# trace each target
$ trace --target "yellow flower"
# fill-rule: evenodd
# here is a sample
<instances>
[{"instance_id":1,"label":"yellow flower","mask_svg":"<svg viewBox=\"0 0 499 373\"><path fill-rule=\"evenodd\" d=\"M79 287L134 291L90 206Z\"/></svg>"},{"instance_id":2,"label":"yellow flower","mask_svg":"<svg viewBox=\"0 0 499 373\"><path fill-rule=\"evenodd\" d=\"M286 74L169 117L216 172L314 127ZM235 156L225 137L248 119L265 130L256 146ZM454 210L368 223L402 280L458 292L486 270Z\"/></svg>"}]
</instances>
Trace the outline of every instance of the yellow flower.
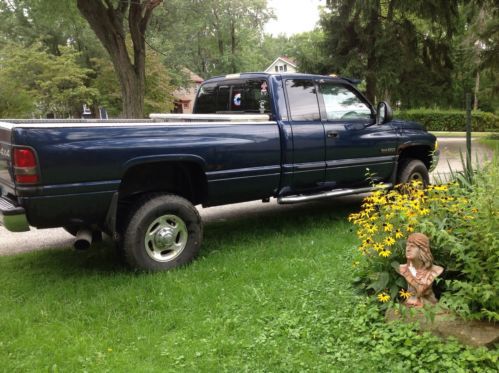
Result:
<instances>
[{"instance_id":1,"label":"yellow flower","mask_svg":"<svg viewBox=\"0 0 499 373\"><path fill-rule=\"evenodd\" d=\"M408 225L406 229L408 233L409 232L414 232L414 227L410 225Z\"/></svg>"},{"instance_id":2,"label":"yellow flower","mask_svg":"<svg viewBox=\"0 0 499 373\"><path fill-rule=\"evenodd\" d=\"M448 186L446 185L436 185L431 188L437 191L446 191L448 190Z\"/></svg>"},{"instance_id":3,"label":"yellow flower","mask_svg":"<svg viewBox=\"0 0 499 373\"><path fill-rule=\"evenodd\" d=\"M478 209L476 208L472 208L471 212L476 214L477 212L478 214Z\"/></svg>"},{"instance_id":4,"label":"yellow flower","mask_svg":"<svg viewBox=\"0 0 499 373\"><path fill-rule=\"evenodd\" d=\"M359 215L357 214L352 213L352 215L351 213L348 217L348 221L352 222L353 221L358 219Z\"/></svg>"},{"instance_id":5,"label":"yellow flower","mask_svg":"<svg viewBox=\"0 0 499 373\"><path fill-rule=\"evenodd\" d=\"M392 237L388 237L384 240L384 244L387 246L393 246L391 245L395 244L395 239Z\"/></svg>"},{"instance_id":6,"label":"yellow flower","mask_svg":"<svg viewBox=\"0 0 499 373\"><path fill-rule=\"evenodd\" d=\"M383 245L379 243L375 243L374 246L373 246L376 251L378 251L378 252L383 250L384 249Z\"/></svg>"},{"instance_id":7,"label":"yellow flower","mask_svg":"<svg viewBox=\"0 0 499 373\"><path fill-rule=\"evenodd\" d=\"M405 299L407 299L413 295L412 293L403 289L402 288L399 292L400 296Z\"/></svg>"},{"instance_id":8,"label":"yellow flower","mask_svg":"<svg viewBox=\"0 0 499 373\"><path fill-rule=\"evenodd\" d=\"M384 223L383 225L385 233L386 232L391 232L393 229L393 225L390 223Z\"/></svg>"},{"instance_id":9,"label":"yellow flower","mask_svg":"<svg viewBox=\"0 0 499 373\"><path fill-rule=\"evenodd\" d=\"M420 214L423 216L429 215L430 214L430 210L427 208L423 208L420 210Z\"/></svg>"},{"instance_id":10,"label":"yellow flower","mask_svg":"<svg viewBox=\"0 0 499 373\"><path fill-rule=\"evenodd\" d=\"M411 209L411 210L408 211L407 214L408 217L414 217L416 216L416 212L415 211Z\"/></svg>"},{"instance_id":11,"label":"yellow flower","mask_svg":"<svg viewBox=\"0 0 499 373\"><path fill-rule=\"evenodd\" d=\"M367 232L369 233L373 233L372 234L377 232L378 231L378 227L375 225L371 225L368 229L367 227Z\"/></svg>"},{"instance_id":12,"label":"yellow flower","mask_svg":"<svg viewBox=\"0 0 499 373\"><path fill-rule=\"evenodd\" d=\"M383 292L377 295L378 300L383 303L384 303L388 302L391 298L390 295L387 294Z\"/></svg>"},{"instance_id":13,"label":"yellow flower","mask_svg":"<svg viewBox=\"0 0 499 373\"><path fill-rule=\"evenodd\" d=\"M384 257L385 257L385 258L390 256L393 253L389 250L384 250L379 252L379 256Z\"/></svg>"},{"instance_id":14,"label":"yellow flower","mask_svg":"<svg viewBox=\"0 0 499 373\"><path fill-rule=\"evenodd\" d=\"M395 233L395 238L398 239L403 237L403 234L400 229L397 229Z\"/></svg>"}]
</instances>

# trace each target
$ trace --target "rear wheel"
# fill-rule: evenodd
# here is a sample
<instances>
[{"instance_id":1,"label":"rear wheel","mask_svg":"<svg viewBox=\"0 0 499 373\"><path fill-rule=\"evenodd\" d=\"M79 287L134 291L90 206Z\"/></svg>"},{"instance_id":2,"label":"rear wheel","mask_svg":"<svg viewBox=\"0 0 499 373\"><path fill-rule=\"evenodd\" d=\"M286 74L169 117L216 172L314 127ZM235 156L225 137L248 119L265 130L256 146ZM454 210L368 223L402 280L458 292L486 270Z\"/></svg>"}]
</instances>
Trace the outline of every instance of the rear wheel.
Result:
<instances>
[{"instance_id":1,"label":"rear wheel","mask_svg":"<svg viewBox=\"0 0 499 373\"><path fill-rule=\"evenodd\" d=\"M133 268L150 271L157 271L166 270L189 263L197 254L200 248L202 239L202 223L199 214L194 206L184 198L174 195L161 195L155 194L139 201L134 208L125 230L123 246L127 261Z\"/></svg>"},{"instance_id":2,"label":"rear wheel","mask_svg":"<svg viewBox=\"0 0 499 373\"><path fill-rule=\"evenodd\" d=\"M404 184L409 183L413 181L420 181L425 188L429 183L429 175L428 170L425 165L421 160L415 159L406 159L399 167L397 182L399 184Z\"/></svg>"}]
</instances>

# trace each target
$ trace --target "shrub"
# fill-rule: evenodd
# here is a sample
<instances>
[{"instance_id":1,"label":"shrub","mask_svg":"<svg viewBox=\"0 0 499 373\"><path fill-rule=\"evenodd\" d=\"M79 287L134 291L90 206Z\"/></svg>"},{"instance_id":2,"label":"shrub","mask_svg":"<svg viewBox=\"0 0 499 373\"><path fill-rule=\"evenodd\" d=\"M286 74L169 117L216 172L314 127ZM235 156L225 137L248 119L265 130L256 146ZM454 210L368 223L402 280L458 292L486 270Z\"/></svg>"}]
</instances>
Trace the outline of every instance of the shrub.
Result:
<instances>
[{"instance_id":1,"label":"shrub","mask_svg":"<svg viewBox=\"0 0 499 373\"><path fill-rule=\"evenodd\" d=\"M401 111L396 113L396 117L400 119L414 121L424 125L427 130L432 131L466 131L466 112L457 110L442 110L420 109L412 109L414 110ZM495 132L499 132L499 116L491 113L478 111L472 111L472 130L479 132L488 131Z\"/></svg>"},{"instance_id":2,"label":"shrub","mask_svg":"<svg viewBox=\"0 0 499 373\"><path fill-rule=\"evenodd\" d=\"M455 188L455 193L464 197L469 201L472 214L471 218L453 222L452 234L456 239L456 243L451 249L454 266L459 275L446 281L447 292L443 295L442 302L465 318L484 318L499 321L499 298L497 291L499 284L499 203L498 195L499 189L499 166L497 158L483 170L476 173L473 178L471 187L465 187ZM436 227L427 224L425 228L429 231L435 231Z\"/></svg>"},{"instance_id":3,"label":"shrub","mask_svg":"<svg viewBox=\"0 0 499 373\"><path fill-rule=\"evenodd\" d=\"M499 183L497 161L474 176L474 186L470 188L456 183L445 185L429 186L426 190L416 183L390 191L379 190L366 198L359 213L351 214L349 218L357 227L357 235L361 242L359 249L360 256L356 264L359 276L358 283L381 302L386 303L408 295L405 289L405 281L395 270L400 264L405 262L405 241L409 234L415 231L426 234L430 239L435 263L444 267L443 283L439 283L439 290L444 292L441 302L466 319L477 319L484 318L499 320L499 299L495 291L499 286L498 203L497 194Z\"/></svg>"}]
</instances>

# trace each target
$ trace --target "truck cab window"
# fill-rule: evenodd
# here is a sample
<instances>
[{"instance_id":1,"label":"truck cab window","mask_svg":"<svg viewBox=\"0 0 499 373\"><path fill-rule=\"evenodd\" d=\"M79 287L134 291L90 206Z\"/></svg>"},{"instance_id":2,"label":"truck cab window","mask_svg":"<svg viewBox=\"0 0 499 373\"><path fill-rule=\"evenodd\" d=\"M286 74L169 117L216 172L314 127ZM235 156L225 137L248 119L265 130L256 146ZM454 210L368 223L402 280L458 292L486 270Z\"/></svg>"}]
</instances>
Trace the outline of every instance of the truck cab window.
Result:
<instances>
[{"instance_id":1,"label":"truck cab window","mask_svg":"<svg viewBox=\"0 0 499 373\"><path fill-rule=\"evenodd\" d=\"M218 87L217 103L216 108L212 107L210 109L209 113L220 112L226 112L230 110L230 95L231 87L227 85L223 85Z\"/></svg>"},{"instance_id":2,"label":"truck cab window","mask_svg":"<svg viewBox=\"0 0 499 373\"><path fill-rule=\"evenodd\" d=\"M346 86L332 82L323 82L319 84L319 90L323 99L327 116L327 120L368 120L372 119L372 112L368 104L365 102L351 90Z\"/></svg>"},{"instance_id":3,"label":"truck cab window","mask_svg":"<svg viewBox=\"0 0 499 373\"><path fill-rule=\"evenodd\" d=\"M237 82L220 85L217 88L216 83L203 85L197 99L198 104L196 108L196 113L256 113L267 114L271 112L270 107L270 100L268 90L268 82L264 79L250 79Z\"/></svg>"},{"instance_id":4,"label":"truck cab window","mask_svg":"<svg viewBox=\"0 0 499 373\"><path fill-rule=\"evenodd\" d=\"M210 84L206 84L202 85L198 91L196 102L196 113L213 113L215 108L217 104L217 86L215 82Z\"/></svg>"},{"instance_id":5,"label":"truck cab window","mask_svg":"<svg viewBox=\"0 0 499 373\"><path fill-rule=\"evenodd\" d=\"M313 121L320 120L320 116L315 86L313 80L305 80L298 79L294 80L286 80L286 87L291 115L291 119L294 121Z\"/></svg>"}]
</instances>

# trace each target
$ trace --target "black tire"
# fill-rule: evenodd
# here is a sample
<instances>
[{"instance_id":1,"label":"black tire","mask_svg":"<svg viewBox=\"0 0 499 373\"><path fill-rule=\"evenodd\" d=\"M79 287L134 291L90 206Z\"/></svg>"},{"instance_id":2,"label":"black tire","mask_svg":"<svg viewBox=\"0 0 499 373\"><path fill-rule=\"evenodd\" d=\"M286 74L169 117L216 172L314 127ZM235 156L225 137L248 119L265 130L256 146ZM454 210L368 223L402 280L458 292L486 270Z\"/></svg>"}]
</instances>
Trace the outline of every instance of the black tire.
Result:
<instances>
[{"instance_id":1,"label":"black tire","mask_svg":"<svg viewBox=\"0 0 499 373\"><path fill-rule=\"evenodd\" d=\"M408 183L412 181L421 181L425 188L429 183L429 175L428 170L424 163L420 160L416 159L405 159L401 164L398 171L397 184L404 184Z\"/></svg>"},{"instance_id":2,"label":"black tire","mask_svg":"<svg viewBox=\"0 0 499 373\"><path fill-rule=\"evenodd\" d=\"M123 240L123 247L126 259L129 265L136 269L150 271L165 271L186 264L193 260L199 251L202 242L203 230L201 218L195 207L187 200L179 196L167 194L154 194L140 200L133 209L125 229Z\"/></svg>"}]
</instances>

